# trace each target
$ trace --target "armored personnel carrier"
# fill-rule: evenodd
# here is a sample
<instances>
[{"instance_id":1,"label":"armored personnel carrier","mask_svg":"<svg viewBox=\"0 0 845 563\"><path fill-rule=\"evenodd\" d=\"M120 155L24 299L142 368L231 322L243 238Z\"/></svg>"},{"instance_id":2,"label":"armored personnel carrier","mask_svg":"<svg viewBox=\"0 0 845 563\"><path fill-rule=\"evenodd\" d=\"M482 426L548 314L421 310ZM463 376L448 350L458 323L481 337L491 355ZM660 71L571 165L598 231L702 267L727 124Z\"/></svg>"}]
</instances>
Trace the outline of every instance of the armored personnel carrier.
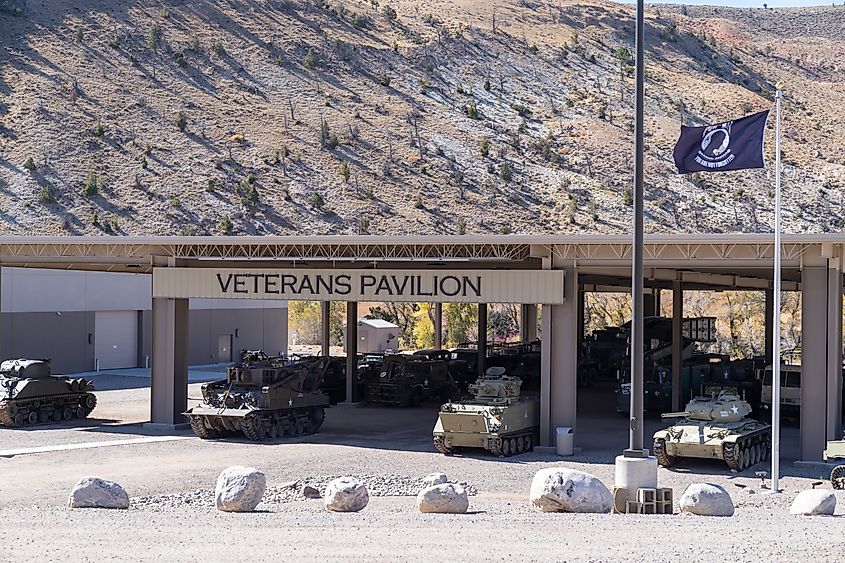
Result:
<instances>
[{"instance_id":1,"label":"armored personnel carrier","mask_svg":"<svg viewBox=\"0 0 845 563\"><path fill-rule=\"evenodd\" d=\"M17 427L86 418L97 405L93 382L83 378L72 378L52 375L50 360L40 359L5 360L0 365L0 426Z\"/></svg>"},{"instance_id":2,"label":"armored personnel carrier","mask_svg":"<svg viewBox=\"0 0 845 563\"><path fill-rule=\"evenodd\" d=\"M680 457L688 457L724 460L731 469L741 471L769 458L771 443L771 426L746 417L752 412L751 405L730 389L719 389L712 387L707 389L708 395L694 398L687 404L685 412L665 413L662 418L683 418L678 423L654 434L653 452L661 466L669 467Z\"/></svg>"},{"instance_id":3,"label":"armored personnel carrier","mask_svg":"<svg viewBox=\"0 0 845 563\"><path fill-rule=\"evenodd\" d=\"M437 355L418 354L414 355L399 355L385 356L381 369L378 373L370 372L365 382L366 402L400 406L416 406L432 396L442 401L449 400L455 387L454 382L449 371L448 352L439 350Z\"/></svg>"},{"instance_id":4,"label":"armored personnel carrier","mask_svg":"<svg viewBox=\"0 0 845 563\"><path fill-rule=\"evenodd\" d=\"M442 406L433 433L433 441L438 452L449 455L458 447L484 448L499 456L509 456L530 451L539 440L539 401L520 396L521 379L505 375L505 369L499 366L488 368L486 374L468 387L472 397L459 403L447 403Z\"/></svg>"},{"instance_id":5,"label":"armored personnel carrier","mask_svg":"<svg viewBox=\"0 0 845 563\"><path fill-rule=\"evenodd\" d=\"M251 440L317 433L323 422L325 415L324 408L329 405L329 398L318 389L331 360L327 357L304 358L291 364L283 358L267 356L263 351L243 351L241 361L228 368L226 379L202 385L203 402L182 414L189 416L192 429L202 439L216 438L228 434L241 434Z\"/></svg>"}]
</instances>

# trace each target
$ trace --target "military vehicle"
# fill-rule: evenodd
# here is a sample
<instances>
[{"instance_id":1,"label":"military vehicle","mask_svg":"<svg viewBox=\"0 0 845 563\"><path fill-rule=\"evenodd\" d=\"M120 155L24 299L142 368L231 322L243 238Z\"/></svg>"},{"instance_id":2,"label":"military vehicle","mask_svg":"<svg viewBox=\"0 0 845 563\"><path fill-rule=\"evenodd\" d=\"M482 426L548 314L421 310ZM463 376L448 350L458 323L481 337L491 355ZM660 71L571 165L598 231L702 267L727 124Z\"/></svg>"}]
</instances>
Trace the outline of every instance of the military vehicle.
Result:
<instances>
[{"instance_id":1,"label":"military vehicle","mask_svg":"<svg viewBox=\"0 0 845 563\"><path fill-rule=\"evenodd\" d=\"M510 456L530 451L539 440L539 401L520 396L521 379L506 375L503 367L496 366L487 369L486 374L470 386L471 398L457 403L450 402L442 405L433 433L434 445L438 452L449 455L458 447L484 448L498 456Z\"/></svg>"},{"instance_id":2,"label":"military vehicle","mask_svg":"<svg viewBox=\"0 0 845 563\"><path fill-rule=\"evenodd\" d=\"M240 362L228 367L226 379L207 383L202 386L203 403L182 414L189 416L192 429L202 439L216 438L229 434L241 434L251 440L310 434L318 431L324 421L325 413L324 409L330 402L327 395L319 391L319 386L328 368L331 357L305 357L291 364L281 357L271 357L260 351L243 351Z\"/></svg>"},{"instance_id":3,"label":"military vehicle","mask_svg":"<svg viewBox=\"0 0 845 563\"><path fill-rule=\"evenodd\" d=\"M449 400L455 390L455 384L449 372L448 356L419 354L415 355L397 355L385 356L381 370L377 374L370 372L364 383L366 402L399 406L417 406L425 400L433 397L443 401ZM447 355L448 351L442 351Z\"/></svg>"},{"instance_id":4,"label":"military vehicle","mask_svg":"<svg viewBox=\"0 0 845 563\"><path fill-rule=\"evenodd\" d=\"M663 418L683 418L669 428L655 432L653 439L653 453L660 465L668 467L674 464L678 457L687 457L724 460L731 469L741 471L767 459L770 451L771 437L771 426L746 417L752 412L751 406L732 390L709 387L706 396L698 396L687 403L685 411L662 414Z\"/></svg>"},{"instance_id":5,"label":"military vehicle","mask_svg":"<svg viewBox=\"0 0 845 563\"><path fill-rule=\"evenodd\" d=\"M39 359L4 360L0 365L0 425L11 427L18 427L87 417L97 405L93 382L84 378L72 378L52 375L50 360Z\"/></svg>"},{"instance_id":6,"label":"military vehicle","mask_svg":"<svg viewBox=\"0 0 845 563\"><path fill-rule=\"evenodd\" d=\"M829 441L823 455L824 462L837 461L841 461L844 463L836 466L831 470L830 479L831 485L833 489L841 490L845 489L845 436L843 440L833 441Z\"/></svg>"}]
</instances>

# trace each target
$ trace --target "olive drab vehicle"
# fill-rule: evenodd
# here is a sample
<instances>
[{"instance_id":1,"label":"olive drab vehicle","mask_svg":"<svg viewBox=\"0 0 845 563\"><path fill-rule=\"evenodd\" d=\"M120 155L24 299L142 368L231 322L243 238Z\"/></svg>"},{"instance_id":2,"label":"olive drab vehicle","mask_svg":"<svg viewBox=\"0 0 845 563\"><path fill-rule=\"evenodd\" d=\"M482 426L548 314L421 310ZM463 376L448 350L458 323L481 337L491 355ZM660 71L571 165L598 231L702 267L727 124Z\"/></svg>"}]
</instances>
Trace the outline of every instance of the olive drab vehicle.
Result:
<instances>
[{"instance_id":1,"label":"olive drab vehicle","mask_svg":"<svg viewBox=\"0 0 845 563\"><path fill-rule=\"evenodd\" d=\"M243 351L241 361L228 367L226 379L207 383L202 386L203 402L182 414L189 416L192 429L202 439L216 438L229 434L241 434L251 440L311 434L318 431L324 420L326 407L330 402L328 396L318 389L331 361L329 357L306 357L292 363L278 357L271 357L260 351Z\"/></svg>"},{"instance_id":2,"label":"olive drab vehicle","mask_svg":"<svg viewBox=\"0 0 845 563\"><path fill-rule=\"evenodd\" d=\"M489 367L484 375L469 387L472 397L459 403L447 403L442 405L433 433L434 445L438 452L449 455L457 448L469 447L486 449L499 456L509 456L530 451L539 441L539 401L520 396L521 379L505 375L504 367Z\"/></svg>"},{"instance_id":3,"label":"olive drab vehicle","mask_svg":"<svg viewBox=\"0 0 845 563\"><path fill-rule=\"evenodd\" d=\"M660 465L668 468L680 457L686 457L724 460L731 469L741 471L767 459L771 448L771 426L747 417L752 411L750 404L742 399L731 389L720 389L712 387L707 389L708 395L694 398L686 405L686 411L662 414L663 418L683 418L678 423L654 434L653 453Z\"/></svg>"},{"instance_id":4,"label":"olive drab vehicle","mask_svg":"<svg viewBox=\"0 0 845 563\"><path fill-rule=\"evenodd\" d=\"M833 489L841 490L845 489L845 436L842 440L832 441L828 441L823 456L824 462L838 462L841 464L834 467L831 472L829 480Z\"/></svg>"},{"instance_id":5,"label":"olive drab vehicle","mask_svg":"<svg viewBox=\"0 0 845 563\"><path fill-rule=\"evenodd\" d=\"M369 372L364 381L366 402L400 406L417 406L425 400L433 397L443 401L449 400L456 386L449 371L449 351L436 351L436 354L395 355L385 356L380 370Z\"/></svg>"},{"instance_id":6,"label":"olive drab vehicle","mask_svg":"<svg viewBox=\"0 0 845 563\"><path fill-rule=\"evenodd\" d=\"M97 403L93 382L83 378L72 378L52 375L50 361L41 359L4 360L0 365L0 426L17 427L86 418L92 412Z\"/></svg>"}]
</instances>

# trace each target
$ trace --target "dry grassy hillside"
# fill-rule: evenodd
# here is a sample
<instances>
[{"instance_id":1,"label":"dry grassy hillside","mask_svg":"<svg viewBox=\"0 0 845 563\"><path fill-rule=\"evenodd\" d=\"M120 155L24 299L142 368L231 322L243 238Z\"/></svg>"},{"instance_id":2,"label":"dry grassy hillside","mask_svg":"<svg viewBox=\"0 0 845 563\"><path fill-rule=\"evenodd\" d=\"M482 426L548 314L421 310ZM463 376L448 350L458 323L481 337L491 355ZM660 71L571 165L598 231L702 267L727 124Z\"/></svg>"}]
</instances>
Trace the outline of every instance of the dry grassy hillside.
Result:
<instances>
[{"instance_id":1,"label":"dry grassy hillside","mask_svg":"<svg viewBox=\"0 0 845 563\"><path fill-rule=\"evenodd\" d=\"M631 219L628 187L631 176L633 7L606 2L504 0L332 1L305 0L87 1L1 0L0 5L0 234L179 234L510 233L627 232ZM646 160L648 230L664 232L769 232L773 207L771 169L693 177L676 175L670 157L682 118L692 124L723 120L772 106L773 83L786 81L784 128L786 227L790 232L840 230L845 226L845 102L845 6L778 10L653 6L647 15ZM772 160L773 133L769 131L767 158Z\"/></svg>"}]
</instances>

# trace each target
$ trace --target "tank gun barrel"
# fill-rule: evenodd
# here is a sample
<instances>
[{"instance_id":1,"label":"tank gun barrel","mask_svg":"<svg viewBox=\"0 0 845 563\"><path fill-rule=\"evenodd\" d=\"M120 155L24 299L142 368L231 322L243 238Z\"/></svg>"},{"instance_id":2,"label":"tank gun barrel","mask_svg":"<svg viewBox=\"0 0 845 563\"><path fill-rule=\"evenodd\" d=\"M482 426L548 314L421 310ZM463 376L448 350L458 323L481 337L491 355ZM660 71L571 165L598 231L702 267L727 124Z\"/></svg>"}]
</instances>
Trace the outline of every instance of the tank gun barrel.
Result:
<instances>
[{"instance_id":1,"label":"tank gun barrel","mask_svg":"<svg viewBox=\"0 0 845 563\"><path fill-rule=\"evenodd\" d=\"M673 412L665 413L661 414L661 418L681 418L690 416L692 412L686 411L681 411L679 412Z\"/></svg>"}]
</instances>

